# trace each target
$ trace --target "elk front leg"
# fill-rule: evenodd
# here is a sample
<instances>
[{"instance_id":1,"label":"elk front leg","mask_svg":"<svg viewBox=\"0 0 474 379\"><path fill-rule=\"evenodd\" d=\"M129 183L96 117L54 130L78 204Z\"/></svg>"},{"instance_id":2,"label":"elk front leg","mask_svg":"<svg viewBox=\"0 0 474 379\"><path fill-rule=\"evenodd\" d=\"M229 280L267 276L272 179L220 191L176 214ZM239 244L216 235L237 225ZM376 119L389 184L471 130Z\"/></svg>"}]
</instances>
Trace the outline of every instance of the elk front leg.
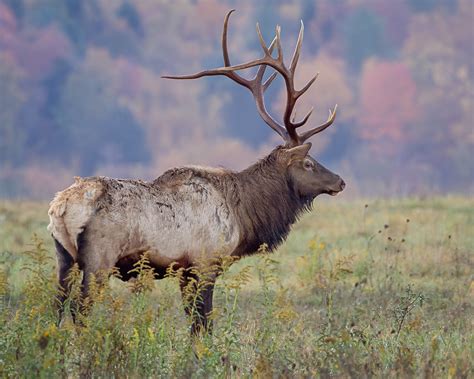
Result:
<instances>
[{"instance_id":1,"label":"elk front leg","mask_svg":"<svg viewBox=\"0 0 474 379\"><path fill-rule=\"evenodd\" d=\"M184 307L186 313L191 319L191 335L194 336L204 333L212 333L212 320L209 320L210 313L212 312L213 306L213 293L216 276L214 275L197 275L194 273L186 272L181 279L180 284Z\"/></svg>"}]
</instances>

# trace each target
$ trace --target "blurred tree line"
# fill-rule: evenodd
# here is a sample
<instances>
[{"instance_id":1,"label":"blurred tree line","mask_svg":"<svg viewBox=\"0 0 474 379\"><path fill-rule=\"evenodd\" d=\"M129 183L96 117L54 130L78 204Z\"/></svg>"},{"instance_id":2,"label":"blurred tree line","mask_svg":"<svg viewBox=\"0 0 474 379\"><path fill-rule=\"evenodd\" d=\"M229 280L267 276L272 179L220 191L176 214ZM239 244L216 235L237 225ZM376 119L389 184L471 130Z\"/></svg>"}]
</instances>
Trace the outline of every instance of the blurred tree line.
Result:
<instances>
[{"instance_id":1,"label":"blurred tree line","mask_svg":"<svg viewBox=\"0 0 474 379\"><path fill-rule=\"evenodd\" d=\"M354 192L367 195L439 191L468 191L473 189L473 55L472 38L473 4L471 0L405 0L386 2L374 0L227 1L209 0L151 1L143 0L0 0L0 196L48 196L71 181L71 176L100 174L152 178L168 167L186 163L219 164L240 169L268 151L279 141L258 117L253 100L246 90L223 78L213 78L192 82L172 82L159 79L163 73L190 73L205 67L221 67L220 34L224 15L231 7L239 10L232 17L229 34L230 59L235 64L261 55L254 25L258 20L266 39L271 41L276 23L281 25L284 51L289 60L298 32L300 18L305 22L305 38L297 79L301 85L317 72L321 74L314 86L298 105L297 114L301 116L312 106L316 107L313 123L324 119L328 108L338 103L340 110L335 127L315 140L314 155L348 178ZM269 109L276 115L281 114L285 99L281 79L271 87L267 101Z\"/></svg>"}]
</instances>

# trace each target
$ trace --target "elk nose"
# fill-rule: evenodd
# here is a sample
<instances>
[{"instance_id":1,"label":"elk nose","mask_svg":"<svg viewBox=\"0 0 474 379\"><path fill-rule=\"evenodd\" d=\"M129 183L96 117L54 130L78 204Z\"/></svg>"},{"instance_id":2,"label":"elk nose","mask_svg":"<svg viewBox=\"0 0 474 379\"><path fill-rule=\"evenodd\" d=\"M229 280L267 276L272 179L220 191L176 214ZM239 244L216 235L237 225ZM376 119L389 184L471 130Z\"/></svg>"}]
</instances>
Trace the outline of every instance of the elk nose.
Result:
<instances>
[{"instance_id":1,"label":"elk nose","mask_svg":"<svg viewBox=\"0 0 474 379\"><path fill-rule=\"evenodd\" d=\"M340 191L342 191L345 187L346 185L343 179L341 177L339 181Z\"/></svg>"}]
</instances>

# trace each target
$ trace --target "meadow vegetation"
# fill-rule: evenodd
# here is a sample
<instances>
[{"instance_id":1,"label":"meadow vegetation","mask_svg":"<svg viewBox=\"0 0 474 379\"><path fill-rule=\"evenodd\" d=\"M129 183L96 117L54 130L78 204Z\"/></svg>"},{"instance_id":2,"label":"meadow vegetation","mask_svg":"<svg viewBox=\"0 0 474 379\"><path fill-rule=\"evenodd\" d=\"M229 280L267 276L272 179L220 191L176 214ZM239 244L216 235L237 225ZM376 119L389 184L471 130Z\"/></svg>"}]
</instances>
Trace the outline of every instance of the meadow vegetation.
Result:
<instances>
[{"instance_id":1,"label":"meadow vegetation","mask_svg":"<svg viewBox=\"0 0 474 379\"><path fill-rule=\"evenodd\" d=\"M0 202L0 336L0 377L329 377L472 377L473 343L472 337L474 241L474 200L460 196L419 199L351 201L322 199L315 202L315 209L298 223L283 246L273 254L262 253L227 266L215 289L214 336L202 336L193 340L189 336L189 321L184 315L178 283L180 272L170 271L169 278L154 282L145 258L136 268L141 273L135 282L124 283L116 278L110 279L104 287L94 286L91 297L95 300L87 316L79 316L81 326L73 324L70 315L58 327L54 301L56 293L54 248L47 231L47 204L28 202ZM75 271L71 299L78 297L80 273Z\"/></svg>"}]
</instances>

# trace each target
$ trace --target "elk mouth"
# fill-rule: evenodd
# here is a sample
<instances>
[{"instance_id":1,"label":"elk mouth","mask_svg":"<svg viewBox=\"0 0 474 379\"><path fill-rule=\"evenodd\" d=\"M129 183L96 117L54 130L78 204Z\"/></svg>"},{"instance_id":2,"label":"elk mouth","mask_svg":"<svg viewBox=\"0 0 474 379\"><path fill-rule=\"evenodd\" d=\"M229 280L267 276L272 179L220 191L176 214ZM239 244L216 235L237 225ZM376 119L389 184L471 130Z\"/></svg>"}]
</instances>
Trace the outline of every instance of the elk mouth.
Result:
<instances>
[{"instance_id":1,"label":"elk mouth","mask_svg":"<svg viewBox=\"0 0 474 379\"><path fill-rule=\"evenodd\" d=\"M344 181L341 178L338 183L338 189L332 189L332 188L327 190L326 193L330 195L331 196L335 196L339 193L343 191L346 185Z\"/></svg>"}]
</instances>

